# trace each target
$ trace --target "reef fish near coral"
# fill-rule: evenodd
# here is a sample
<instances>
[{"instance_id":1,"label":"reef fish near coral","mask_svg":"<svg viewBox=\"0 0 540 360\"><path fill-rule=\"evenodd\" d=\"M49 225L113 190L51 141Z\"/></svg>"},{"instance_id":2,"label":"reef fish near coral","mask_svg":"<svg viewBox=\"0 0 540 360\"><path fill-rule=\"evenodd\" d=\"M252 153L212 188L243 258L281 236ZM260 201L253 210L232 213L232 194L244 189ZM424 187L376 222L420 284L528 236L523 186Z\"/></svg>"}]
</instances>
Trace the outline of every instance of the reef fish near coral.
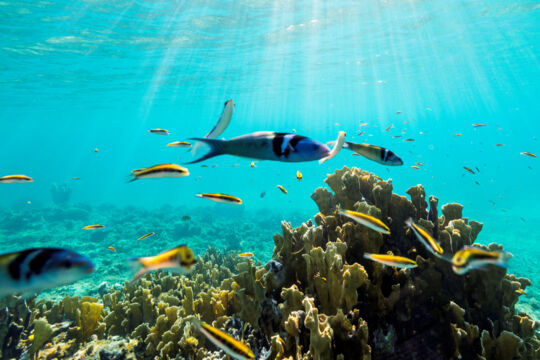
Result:
<instances>
[{"instance_id":1,"label":"reef fish near coral","mask_svg":"<svg viewBox=\"0 0 540 360\"><path fill-rule=\"evenodd\" d=\"M344 142L343 148L351 150L356 154L352 155L359 155L363 156L368 159L383 165L392 166L399 166L403 165L402 159L389 149L374 145L360 143ZM332 142L327 144L330 146L335 142Z\"/></svg>"},{"instance_id":2,"label":"reef fish near coral","mask_svg":"<svg viewBox=\"0 0 540 360\"><path fill-rule=\"evenodd\" d=\"M154 256L133 258L128 259L128 263L136 270L136 275L132 281L135 281L148 272L160 269L167 270L182 274L189 272L196 261L193 251L185 245L183 244Z\"/></svg>"},{"instance_id":3,"label":"reef fish near coral","mask_svg":"<svg viewBox=\"0 0 540 360\"><path fill-rule=\"evenodd\" d=\"M254 359L254 354L248 346L222 331L204 322L195 319L194 322L199 330L216 346L235 359L239 360Z\"/></svg>"},{"instance_id":4,"label":"reef fish near coral","mask_svg":"<svg viewBox=\"0 0 540 360\"><path fill-rule=\"evenodd\" d=\"M377 254L365 253L364 258L377 262L381 263L385 265L400 268L413 268L417 267L417 263L415 261L405 257L399 256L390 255L382 254Z\"/></svg>"},{"instance_id":5,"label":"reef fish near coral","mask_svg":"<svg viewBox=\"0 0 540 360\"><path fill-rule=\"evenodd\" d=\"M281 133L269 131L261 131L233 138L229 140L223 140L203 138L192 138L191 140L199 141L211 146L209 151L206 155L187 163L190 164L197 163L213 157L227 154L254 159L280 161L285 162L298 162L319 160L330 155L330 150L326 145L304 136L288 133Z\"/></svg>"},{"instance_id":6,"label":"reef fish near coral","mask_svg":"<svg viewBox=\"0 0 540 360\"><path fill-rule=\"evenodd\" d=\"M386 234L390 234L390 230L387 225L380 220L376 218L362 213L349 210L340 210L339 213L341 215L349 218L371 229L380 233Z\"/></svg>"},{"instance_id":7,"label":"reef fish near coral","mask_svg":"<svg viewBox=\"0 0 540 360\"><path fill-rule=\"evenodd\" d=\"M167 177L171 178L184 177L189 175L189 170L181 166L174 164L161 164L146 168L138 169L132 171L132 179L130 179L130 182L140 179L147 178L162 178Z\"/></svg>"},{"instance_id":8,"label":"reef fish near coral","mask_svg":"<svg viewBox=\"0 0 540 360\"><path fill-rule=\"evenodd\" d=\"M33 182L33 180L31 177L24 175L5 175L7 176L0 177L0 183L24 183Z\"/></svg>"},{"instance_id":9,"label":"reef fish near coral","mask_svg":"<svg viewBox=\"0 0 540 360\"><path fill-rule=\"evenodd\" d=\"M196 194L197 197L211 200L217 202L229 204L235 204L240 205L243 203L241 199L237 197L225 194L215 193L199 193L201 194Z\"/></svg>"},{"instance_id":10,"label":"reef fish near coral","mask_svg":"<svg viewBox=\"0 0 540 360\"><path fill-rule=\"evenodd\" d=\"M33 248L20 251L0 255L0 296L16 293L20 293L24 296L33 294L42 290L60 286L70 284L83 278L93 272L95 267L90 259L73 251L60 248Z\"/></svg>"},{"instance_id":11,"label":"reef fish near coral","mask_svg":"<svg viewBox=\"0 0 540 360\"><path fill-rule=\"evenodd\" d=\"M504 251L490 251L472 246L466 246L455 253L452 259L452 268L456 274L462 275L471 270L477 269L489 264L490 264L506 268L508 260L513 256L509 253Z\"/></svg>"},{"instance_id":12,"label":"reef fish near coral","mask_svg":"<svg viewBox=\"0 0 540 360\"><path fill-rule=\"evenodd\" d=\"M105 226L101 224L91 224L93 225L88 225L83 227L82 229L85 230L90 230L101 229L105 228Z\"/></svg>"},{"instance_id":13,"label":"reef fish near coral","mask_svg":"<svg viewBox=\"0 0 540 360\"><path fill-rule=\"evenodd\" d=\"M428 231L414 222L412 218L408 218L405 223L413 232L418 240L426 247L426 249L434 255L440 257L443 253L443 249L439 244L431 235Z\"/></svg>"}]
</instances>

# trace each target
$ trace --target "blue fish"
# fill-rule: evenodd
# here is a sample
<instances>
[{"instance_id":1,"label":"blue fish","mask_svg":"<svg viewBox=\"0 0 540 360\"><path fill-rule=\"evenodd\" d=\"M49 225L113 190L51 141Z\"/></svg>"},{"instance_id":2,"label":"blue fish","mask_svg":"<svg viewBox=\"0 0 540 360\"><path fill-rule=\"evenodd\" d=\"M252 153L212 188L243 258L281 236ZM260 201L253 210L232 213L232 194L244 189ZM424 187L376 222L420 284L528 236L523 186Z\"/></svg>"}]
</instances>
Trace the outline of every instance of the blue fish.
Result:
<instances>
[{"instance_id":1,"label":"blue fish","mask_svg":"<svg viewBox=\"0 0 540 360\"><path fill-rule=\"evenodd\" d=\"M291 133L282 133L266 131L249 134L233 138L229 140L223 140L203 138L192 138L191 140L202 142L210 146L210 151L205 155L186 164L197 163L213 157L226 154L255 159L288 162L299 162L319 160L326 157L330 154L330 150L328 146L307 137Z\"/></svg>"}]
</instances>

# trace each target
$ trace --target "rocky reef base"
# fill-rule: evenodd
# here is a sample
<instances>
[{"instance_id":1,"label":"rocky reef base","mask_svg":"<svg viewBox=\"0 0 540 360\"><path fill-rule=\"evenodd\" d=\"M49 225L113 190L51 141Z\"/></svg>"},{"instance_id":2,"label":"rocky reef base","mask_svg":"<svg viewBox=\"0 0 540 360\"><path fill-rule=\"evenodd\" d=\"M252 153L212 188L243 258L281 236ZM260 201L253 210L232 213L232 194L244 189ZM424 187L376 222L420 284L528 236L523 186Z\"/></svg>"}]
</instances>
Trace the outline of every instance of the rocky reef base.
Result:
<instances>
[{"instance_id":1,"label":"rocky reef base","mask_svg":"<svg viewBox=\"0 0 540 360\"><path fill-rule=\"evenodd\" d=\"M191 319L196 316L246 342L258 358L281 359L536 359L540 358L540 325L525 313L516 313L515 306L522 291L532 284L529 280L506 274L506 269L490 266L461 275L454 274L449 263L431 255L405 227L404 222L409 216L434 234L447 255L475 242L483 224L463 217L461 204L442 205L442 216L438 215L438 200L432 196L427 203L424 189L418 184L407 191L410 199L393 193L391 180L385 181L370 173L344 167L324 180L331 190L319 188L311 195L321 212L297 228L282 221L282 233L274 236L275 247L272 260L265 265L255 264L252 260L210 249L200 257L195 269L189 276L173 276L163 272L148 275L136 283L126 282L121 289L102 289L98 297L67 297L60 301L34 299L25 301L13 296L2 300L0 314L0 358L5 359L33 358L44 359L222 359L226 356L198 332ZM338 204L341 208L364 212L382 220L391 228L391 236L382 235L336 214ZM364 252L394 254L416 259L418 268L399 270L363 259ZM500 250L502 246L491 244L486 248Z\"/></svg>"}]
</instances>

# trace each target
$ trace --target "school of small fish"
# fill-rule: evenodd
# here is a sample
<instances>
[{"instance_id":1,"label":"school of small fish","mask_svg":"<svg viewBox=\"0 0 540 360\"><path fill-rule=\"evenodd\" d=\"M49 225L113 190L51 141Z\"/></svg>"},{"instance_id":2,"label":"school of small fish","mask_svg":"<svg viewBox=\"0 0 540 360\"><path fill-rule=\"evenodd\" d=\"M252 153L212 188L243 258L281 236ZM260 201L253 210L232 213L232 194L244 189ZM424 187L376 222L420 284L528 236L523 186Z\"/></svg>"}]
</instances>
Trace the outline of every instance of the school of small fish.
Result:
<instances>
[{"instance_id":1,"label":"school of small fish","mask_svg":"<svg viewBox=\"0 0 540 360\"><path fill-rule=\"evenodd\" d=\"M297 134L294 128L291 133L261 131L247 134L226 140L217 138L227 129L233 115L235 104L233 100L227 100L215 126L203 137L196 137L188 139L197 143L178 141L168 143L166 147L189 148L193 156L197 155L201 146L206 144L209 149L205 154L187 163L194 164L222 155L229 155L256 160L264 160L284 162L298 162L317 161L321 164L333 158L343 149L351 151L356 155L386 166L403 166L403 160L389 149L380 146L346 141L345 131L339 131L337 140L324 144L308 137ZM46 289L73 283L91 274L96 268L90 259L69 249L55 248L33 248L0 255L0 296L17 293L26 297ZM446 254L438 242L429 231L409 218L404 223L409 232L430 254L449 263L454 272L459 275L490 265L506 267L511 254L504 251L490 251L476 246L465 246L450 256ZM131 258L127 260L134 273L133 282L147 273L161 269L182 274L188 273L197 262L194 252L187 245L183 244L155 255ZM224 332L198 319L193 319L195 326L210 341L235 359L254 359L254 354L248 346ZM152 178L177 178L190 176L189 169L176 164L167 163L131 170L129 182ZM367 214L357 211L337 208L336 213L362 226L358 229L366 228L383 236L391 234L391 229L378 214ZM388 266L405 269L417 268L416 260L390 253L376 254L365 252L362 258ZM196 197L226 204L242 205L243 201L239 197L220 193L197 193ZM30 176L18 174L1 176L0 183L30 183L34 181ZM170 135L169 129L153 128L147 132L157 135ZM98 230L106 228L101 223L83 226L82 230ZM251 262L255 255L251 252L242 252L237 255ZM464 170L473 175L478 174L480 169L463 166ZM137 242L154 236L156 232L149 232L137 238ZM536 159L535 153L524 151L519 154ZM425 164L417 161L410 168L418 170ZM295 178L300 182L304 177L298 169ZM473 129L487 127L482 123L474 123ZM385 128L385 132L394 131L395 126L391 124ZM276 185L283 194L289 193L284 186ZM392 138L401 138L407 129L403 129L400 135L393 135ZM117 249L111 245L106 248L116 254ZM414 138L405 138L402 142L415 142ZM363 129L356 134L361 137L366 133ZM250 161L250 168L256 168L255 161ZM181 220L190 221L190 217L186 214ZM417 249L413 248L408 252L416 255ZM518 294L527 295L524 290L518 289ZM456 133L453 137L461 137L465 133ZM358 127L365 128L369 123L362 123ZM394 229L401 224L390 224ZM496 143L497 148L506 144ZM260 199L267 194L263 190ZM457 236L460 230L454 229ZM71 180L80 180L79 176ZM396 114L403 114L400 109ZM95 154L100 151L95 147Z\"/></svg>"}]
</instances>

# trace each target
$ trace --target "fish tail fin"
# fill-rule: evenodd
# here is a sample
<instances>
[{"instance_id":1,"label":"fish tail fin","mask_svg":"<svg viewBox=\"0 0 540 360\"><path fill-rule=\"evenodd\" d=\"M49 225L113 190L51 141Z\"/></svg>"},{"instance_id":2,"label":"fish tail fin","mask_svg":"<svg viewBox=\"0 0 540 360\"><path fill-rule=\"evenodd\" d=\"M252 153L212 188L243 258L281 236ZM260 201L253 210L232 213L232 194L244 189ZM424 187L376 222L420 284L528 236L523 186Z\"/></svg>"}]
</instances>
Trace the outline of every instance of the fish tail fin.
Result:
<instances>
[{"instance_id":1,"label":"fish tail fin","mask_svg":"<svg viewBox=\"0 0 540 360\"><path fill-rule=\"evenodd\" d=\"M137 178L135 175L132 174L128 176L128 178L127 182L130 183L138 179Z\"/></svg>"},{"instance_id":2,"label":"fish tail fin","mask_svg":"<svg viewBox=\"0 0 540 360\"><path fill-rule=\"evenodd\" d=\"M507 251L502 251L501 257L500 260L499 265L506 268L508 266L508 262L513 256L513 254Z\"/></svg>"},{"instance_id":3,"label":"fish tail fin","mask_svg":"<svg viewBox=\"0 0 540 360\"><path fill-rule=\"evenodd\" d=\"M198 141L208 145L210 149L207 154L193 161L184 164L192 164L200 162L213 157L221 155L225 153L223 146L224 141L216 139L198 138L191 138L190 140Z\"/></svg>"},{"instance_id":4,"label":"fish tail fin","mask_svg":"<svg viewBox=\"0 0 540 360\"><path fill-rule=\"evenodd\" d=\"M372 253L365 252L363 256L365 259L370 259L372 255Z\"/></svg>"},{"instance_id":5,"label":"fish tail fin","mask_svg":"<svg viewBox=\"0 0 540 360\"><path fill-rule=\"evenodd\" d=\"M147 272L146 268L143 263L141 258L133 257L132 258L128 258L127 263L128 261L128 265L132 271L135 275L131 282L134 282L140 278Z\"/></svg>"},{"instance_id":6,"label":"fish tail fin","mask_svg":"<svg viewBox=\"0 0 540 360\"><path fill-rule=\"evenodd\" d=\"M409 218L405 220L405 224L409 227L412 227L413 221L413 220L410 216Z\"/></svg>"}]
</instances>

